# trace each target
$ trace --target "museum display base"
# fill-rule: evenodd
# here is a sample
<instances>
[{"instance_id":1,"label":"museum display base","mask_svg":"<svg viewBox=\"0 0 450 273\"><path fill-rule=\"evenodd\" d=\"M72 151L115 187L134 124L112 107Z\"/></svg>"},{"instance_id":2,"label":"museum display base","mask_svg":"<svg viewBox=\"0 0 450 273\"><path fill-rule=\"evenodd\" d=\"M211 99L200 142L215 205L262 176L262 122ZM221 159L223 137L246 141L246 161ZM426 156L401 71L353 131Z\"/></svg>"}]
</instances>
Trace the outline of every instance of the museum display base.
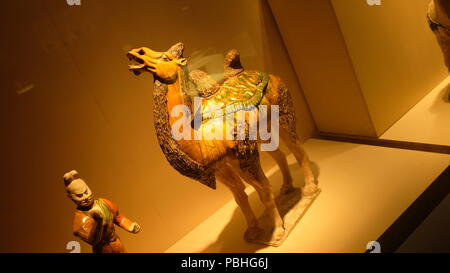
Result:
<instances>
[{"instance_id":1,"label":"museum display base","mask_svg":"<svg viewBox=\"0 0 450 273\"><path fill-rule=\"evenodd\" d=\"M450 163L450 155L332 141L310 139L303 145L313 164L313 170L318 178L318 186L323 190L281 246L275 247L246 242L243 237L243 233L246 229L245 219L240 210L232 199L222 207L170 247L165 252L206 252L210 253L221 252L225 253L242 252L269 252L273 253L300 252L365 252L367 243L378 239L399 217L430 185ZM274 190L278 190L282 184L282 176L277 166L266 172ZM294 158L291 154L288 159L293 176L295 186L300 186L303 180L300 169L296 163ZM249 199L256 212L263 212L256 193L249 187L245 190L249 195Z\"/></svg>"}]
</instances>

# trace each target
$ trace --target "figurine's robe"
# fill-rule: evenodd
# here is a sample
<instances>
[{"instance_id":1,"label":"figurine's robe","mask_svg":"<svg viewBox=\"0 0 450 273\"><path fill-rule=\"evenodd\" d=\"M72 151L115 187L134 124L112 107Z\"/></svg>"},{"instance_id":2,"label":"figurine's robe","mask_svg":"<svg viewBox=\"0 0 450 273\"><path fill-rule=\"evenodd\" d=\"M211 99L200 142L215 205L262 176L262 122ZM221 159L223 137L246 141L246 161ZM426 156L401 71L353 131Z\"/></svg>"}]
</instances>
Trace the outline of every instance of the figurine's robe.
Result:
<instances>
[{"instance_id":1,"label":"figurine's robe","mask_svg":"<svg viewBox=\"0 0 450 273\"><path fill-rule=\"evenodd\" d=\"M116 234L114 224L118 225L126 230L130 231L133 222L121 214L115 204L108 200L103 198L94 199L94 205L88 210L77 209L74 216L73 227L73 234L93 246L93 253L121 253L126 252L120 239Z\"/></svg>"}]
</instances>

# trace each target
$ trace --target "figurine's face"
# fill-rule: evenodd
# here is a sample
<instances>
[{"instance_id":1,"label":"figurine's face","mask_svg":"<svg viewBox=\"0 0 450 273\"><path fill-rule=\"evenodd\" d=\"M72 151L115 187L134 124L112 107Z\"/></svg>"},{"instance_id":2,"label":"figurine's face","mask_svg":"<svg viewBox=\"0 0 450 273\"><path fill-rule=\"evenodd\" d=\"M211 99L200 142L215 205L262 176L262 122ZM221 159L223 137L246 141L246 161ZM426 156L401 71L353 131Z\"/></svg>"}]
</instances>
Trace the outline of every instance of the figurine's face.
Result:
<instances>
[{"instance_id":1,"label":"figurine's face","mask_svg":"<svg viewBox=\"0 0 450 273\"><path fill-rule=\"evenodd\" d=\"M67 190L69 198L71 198L76 205L82 207L88 207L92 205L94 201L92 192L85 182L81 179L75 179L67 186Z\"/></svg>"},{"instance_id":2,"label":"figurine's face","mask_svg":"<svg viewBox=\"0 0 450 273\"><path fill-rule=\"evenodd\" d=\"M178 56L174 56L174 47L179 47L183 44L178 44L171 47L167 52L157 52L145 47L134 49L129 51L127 55L129 59L134 61L138 63L138 64L129 65L129 69L135 73L135 75L139 75L142 72L149 71L153 73L160 78L166 80L171 80L176 78L177 73L179 66L183 66L186 65L187 60Z\"/></svg>"}]
</instances>

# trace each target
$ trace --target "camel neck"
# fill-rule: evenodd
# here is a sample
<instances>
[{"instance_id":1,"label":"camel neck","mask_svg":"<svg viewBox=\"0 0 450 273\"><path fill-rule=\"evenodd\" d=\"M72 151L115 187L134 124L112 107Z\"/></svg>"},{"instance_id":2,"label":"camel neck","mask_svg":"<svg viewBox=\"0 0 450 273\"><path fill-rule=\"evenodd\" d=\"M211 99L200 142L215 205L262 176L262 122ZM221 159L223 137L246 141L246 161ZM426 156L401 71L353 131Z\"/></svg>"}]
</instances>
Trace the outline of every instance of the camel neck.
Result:
<instances>
[{"instance_id":1,"label":"camel neck","mask_svg":"<svg viewBox=\"0 0 450 273\"><path fill-rule=\"evenodd\" d=\"M166 96L167 104L167 110L169 117L169 125L174 125L172 124L180 118L178 117L172 117L171 115L173 108L179 105L187 105L191 110L191 101L186 92L185 88L187 88L186 79L186 75L185 71L180 67L177 72L177 76L175 80L167 84L167 92Z\"/></svg>"},{"instance_id":2,"label":"camel neck","mask_svg":"<svg viewBox=\"0 0 450 273\"><path fill-rule=\"evenodd\" d=\"M209 187L215 189L215 180L214 169L207 164L205 164L200 151L198 141L180 140L178 141L174 139L171 133L172 124L180 117L171 118L171 113L174 106L181 104L190 107L190 101L185 92L185 72L180 68L175 79L169 83L156 79L154 83L154 90L153 94L154 100L154 110L153 108L155 130L160 146L168 161L177 171L184 175L199 181ZM192 129L190 126L191 132L192 136Z\"/></svg>"}]
</instances>

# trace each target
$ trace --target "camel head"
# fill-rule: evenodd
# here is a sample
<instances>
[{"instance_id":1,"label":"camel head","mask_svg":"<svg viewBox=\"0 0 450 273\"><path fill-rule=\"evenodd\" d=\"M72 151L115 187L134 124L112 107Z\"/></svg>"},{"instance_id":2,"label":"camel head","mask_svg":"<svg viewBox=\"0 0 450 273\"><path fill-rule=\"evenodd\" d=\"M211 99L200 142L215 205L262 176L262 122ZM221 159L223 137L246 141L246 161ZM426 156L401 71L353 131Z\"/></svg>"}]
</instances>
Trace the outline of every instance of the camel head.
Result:
<instances>
[{"instance_id":1,"label":"camel head","mask_svg":"<svg viewBox=\"0 0 450 273\"><path fill-rule=\"evenodd\" d=\"M136 75L138 75L143 72L152 72L154 76L164 80L172 80L176 78L177 73L179 66L186 66L187 60L182 57L184 46L182 43L177 43L164 52L157 52L145 47L137 48L132 50L127 53L127 57L132 61L134 61L138 64L129 65L129 69Z\"/></svg>"}]
</instances>

